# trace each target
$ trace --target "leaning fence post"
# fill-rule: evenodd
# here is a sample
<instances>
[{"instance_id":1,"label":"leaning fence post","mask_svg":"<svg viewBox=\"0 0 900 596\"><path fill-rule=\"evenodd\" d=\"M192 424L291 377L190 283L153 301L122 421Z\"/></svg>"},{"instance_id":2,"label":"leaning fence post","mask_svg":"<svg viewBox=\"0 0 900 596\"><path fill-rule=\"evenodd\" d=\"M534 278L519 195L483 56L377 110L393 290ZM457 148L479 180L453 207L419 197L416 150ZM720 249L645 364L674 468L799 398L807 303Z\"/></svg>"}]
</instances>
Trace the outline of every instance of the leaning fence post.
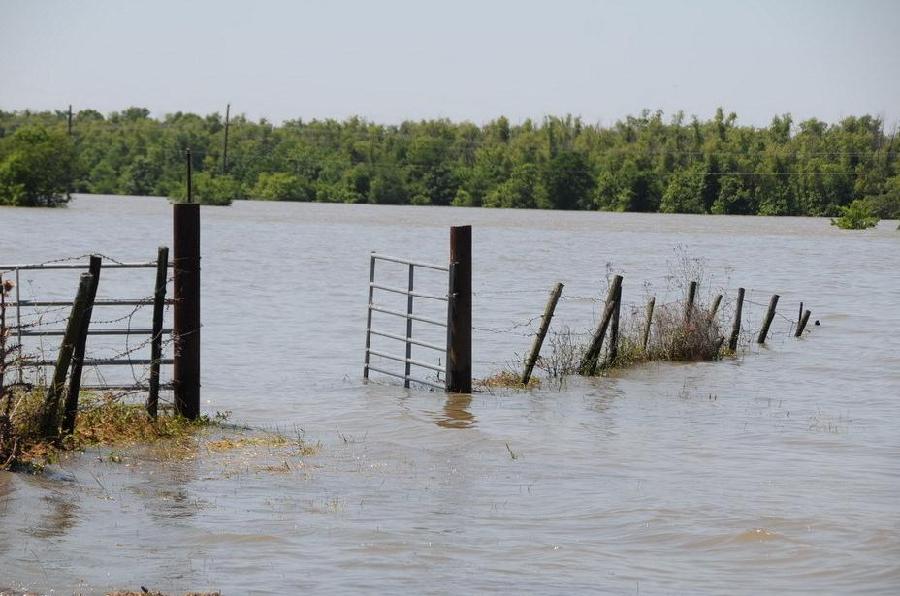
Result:
<instances>
[{"instance_id":1,"label":"leaning fence post","mask_svg":"<svg viewBox=\"0 0 900 596\"><path fill-rule=\"evenodd\" d=\"M802 334L806 327L811 314L811 310L806 310L803 314L802 318L801 318L796 331L795 332L795 337L801 337Z\"/></svg>"},{"instance_id":2,"label":"leaning fence post","mask_svg":"<svg viewBox=\"0 0 900 596\"><path fill-rule=\"evenodd\" d=\"M721 303L723 296L719 293L714 300L709 312L708 317L711 320L715 319L716 315Z\"/></svg>"},{"instance_id":3,"label":"leaning fence post","mask_svg":"<svg viewBox=\"0 0 900 596\"><path fill-rule=\"evenodd\" d=\"M450 280L448 308L446 371L445 387L448 392L471 393L471 346L472 324L471 281L472 268L471 239L471 225L450 227Z\"/></svg>"},{"instance_id":4,"label":"leaning fence post","mask_svg":"<svg viewBox=\"0 0 900 596\"><path fill-rule=\"evenodd\" d=\"M650 335L652 318L654 313L655 305L655 297L652 297L647 305L647 309L646 320L642 336L642 349L646 351Z\"/></svg>"},{"instance_id":5,"label":"leaning fence post","mask_svg":"<svg viewBox=\"0 0 900 596\"><path fill-rule=\"evenodd\" d=\"M684 320L686 324L690 321L693 309L694 302L698 285L696 281L691 281L689 286L687 298L685 307Z\"/></svg>"},{"instance_id":6,"label":"leaning fence post","mask_svg":"<svg viewBox=\"0 0 900 596\"><path fill-rule=\"evenodd\" d=\"M80 329L81 321L85 311L89 291L93 276L89 273L82 273L78 289L59 350L52 381L48 389L43 406L41 425L41 434L46 438L56 435L58 431L59 400L64 388L66 375L69 369L75 345L76 337Z\"/></svg>"},{"instance_id":7,"label":"leaning fence post","mask_svg":"<svg viewBox=\"0 0 900 596\"><path fill-rule=\"evenodd\" d=\"M757 338L757 343L761 344L765 343L766 337L775 314L777 304L780 296L775 293L770 300L763 326Z\"/></svg>"},{"instance_id":8,"label":"leaning fence post","mask_svg":"<svg viewBox=\"0 0 900 596\"><path fill-rule=\"evenodd\" d=\"M621 275L616 275L610 285L607 296L603 313L597 329L593 336L592 341L581 362L579 368L579 374L584 375L593 375L596 369L597 362L606 332L611 320L615 306L615 298L621 285L623 279Z\"/></svg>"},{"instance_id":9,"label":"leaning fence post","mask_svg":"<svg viewBox=\"0 0 900 596\"><path fill-rule=\"evenodd\" d=\"M189 202L173 204L174 232L173 236L174 268L174 306L173 329L175 342L173 374L174 396L176 414L193 420L200 416L200 335L201 331L200 276L200 204ZM187 161L188 187L187 192L188 200L192 201L190 152L187 151Z\"/></svg>"},{"instance_id":10,"label":"leaning fence post","mask_svg":"<svg viewBox=\"0 0 900 596\"><path fill-rule=\"evenodd\" d=\"M540 327L534 341L529 355L525 363L525 367L521 379L522 385L527 386L530 380L533 369L539 357L542 344L546 336L549 326L562 291L564 287L562 283L557 283L551 291L545 310L542 316Z\"/></svg>"},{"instance_id":11,"label":"leaning fence post","mask_svg":"<svg viewBox=\"0 0 900 596\"><path fill-rule=\"evenodd\" d=\"M729 350L735 352L737 348L737 345L741 328L742 316L742 310L745 293L745 289L741 287L738 290L734 320L731 333L729 340Z\"/></svg>"},{"instance_id":12,"label":"leaning fence post","mask_svg":"<svg viewBox=\"0 0 900 596\"><path fill-rule=\"evenodd\" d=\"M74 348L68 391L64 406L64 414L62 428L64 434L74 434L77 413L83 365L86 349L86 345L93 305L96 295L102 263L101 257L94 255L90 255L89 272L93 277L88 292L87 304L80 325Z\"/></svg>"},{"instance_id":13,"label":"leaning fence post","mask_svg":"<svg viewBox=\"0 0 900 596\"><path fill-rule=\"evenodd\" d=\"M619 328L622 293L622 288L619 284L615 299L615 305L610 326L610 339L608 352L606 366L612 366L615 362L618 356Z\"/></svg>"},{"instance_id":14,"label":"leaning fence post","mask_svg":"<svg viewBox=\"0 0 900 596\"><path fill-rule=\"evenodd\" d=\"M151 344L151 359L148 394L146 409L151 418L157 418L160 381L160 367L162 355L162 343L163 325L168 269L168 247L162 246L158 250L156 276L154 292L153 312Z\"/></svg>"}]
</instances>

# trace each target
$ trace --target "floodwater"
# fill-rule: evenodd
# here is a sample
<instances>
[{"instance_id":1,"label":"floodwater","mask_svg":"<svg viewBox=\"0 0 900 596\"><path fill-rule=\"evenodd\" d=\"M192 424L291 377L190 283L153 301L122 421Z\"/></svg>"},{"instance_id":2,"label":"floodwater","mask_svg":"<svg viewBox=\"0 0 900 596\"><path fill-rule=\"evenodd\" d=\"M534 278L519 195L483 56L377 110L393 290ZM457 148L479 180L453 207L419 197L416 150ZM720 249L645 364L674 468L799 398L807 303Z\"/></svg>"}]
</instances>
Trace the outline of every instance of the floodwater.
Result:
<instances>
[{"instance_id":1,"label":"floodwater","mask_svg":"<svg viewBox=\"0 0 900 596\"><path fill-rule=\"evenodd\" d=\"M273 455L264 452L238 459L206 453L160 465L136 455L119 464L95 450L63 462L45 476L0 473L0 586L54 593L92 593L114 588L221 589L225 594L314 592L519 593L899 593L900 583L900 233L890 221L868 232L840 232L824 219L655 215L240 202L229 208L203 207L203 407L209 414L230 409L232 422L295 432L323 446L317 455L292 459L282 472L263 467ZM473 224L476 377L496 372L525 352L552 283L567 284L552 328L584 332L593 325L609 271L625 275L624 302L640 307L651 293L662 303L678 295L677 283L666 277L684 255L703 259L702 298L727 289L726 318L737 286L749 288L744 325L756 330L771 293L782 295L771 339L730 362L646 365L604 378L574 379L527 392L483 392L467 397L402 387L386 376L361 379L370 250L446 264L448 225ZM161 199L78 196L65 210L0 208L0 262L38 262L96 251L123 260L152 260L158 245L171 243L171 208ZM147 295L153 272L108 272L102 277L100 295ZM23 273L22 290L34 296L72 296L75 277ZM801 299L820 323L799 341L789 333ZM406 283L403 266L378 263L377 278L390 286ZM445 292L445 274L422 272L416 284L424 292ZM440 342L440 330L416 324L415 335ZM402 335L402 323L385 316L375 325ZM420 312L440 316L440 308L422 302ZM424 348L413 357L436 361Z\"/></svg>"}]
</instances>

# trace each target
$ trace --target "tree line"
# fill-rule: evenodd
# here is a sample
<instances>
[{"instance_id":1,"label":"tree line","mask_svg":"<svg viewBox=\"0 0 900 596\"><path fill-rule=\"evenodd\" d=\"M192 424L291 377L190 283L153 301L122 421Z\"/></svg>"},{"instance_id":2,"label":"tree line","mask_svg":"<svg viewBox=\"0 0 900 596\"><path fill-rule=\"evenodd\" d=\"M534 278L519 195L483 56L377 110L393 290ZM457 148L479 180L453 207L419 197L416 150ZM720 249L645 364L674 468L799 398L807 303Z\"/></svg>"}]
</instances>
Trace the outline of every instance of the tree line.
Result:
<instances>
[{"instance_id":1,"label":"tree line","mask_svg":"<svg viewBox=\"0 0 900 596\"><path fill-rule=\"evenodd\" d=\"M0 111L0 204L44 204L64 201L69 192L182 197L185 191L185 149L191 149L195 195L202 202L227 203L236 198L300 201L694 213L834 216L855 201L880 217L900 216L900 176L894 132L885 132L881 119L868 115L847 117L834 124L811 118L797 123L788 114L775 116L768 127L740 126L736 114L718 110L709 120L645 111L603 127L569 115L513 124L503 116L484 125L440 119L383 125L355 117L344 120L288 120L277 126L264 119L255 122L241 115L229 120L227 162L224 152L226 128L222 115L178 112L154 119L144 107L105 114L84 109L69 116L67 112Z\"/></svg>"}]
</instances>

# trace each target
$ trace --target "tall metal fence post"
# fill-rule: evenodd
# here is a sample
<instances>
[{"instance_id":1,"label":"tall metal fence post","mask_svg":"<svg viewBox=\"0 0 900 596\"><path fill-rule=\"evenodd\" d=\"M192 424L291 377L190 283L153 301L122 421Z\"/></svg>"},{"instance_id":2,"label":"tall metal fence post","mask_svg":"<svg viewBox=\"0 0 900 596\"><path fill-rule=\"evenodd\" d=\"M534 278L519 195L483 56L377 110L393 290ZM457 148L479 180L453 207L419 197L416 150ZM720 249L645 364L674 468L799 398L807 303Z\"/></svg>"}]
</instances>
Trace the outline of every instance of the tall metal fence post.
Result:
<instances>
[{"instance_id":1,"label":"tall metal fence post","mask_svg":"<svg viewBox=\"0 0 900 596\"><path fill-rule=\"evenodd\" d=\"M472 385L471 358L472 320L471 284L472 266L471 239L471 226L451 226L450 235L450 273L447 334L446 389L449 392L470 393Z\"/></svg>"},{"instance_id":2,"label":"tall metal fence post","mask_svg":"<svg viewBox=\"0 0 900 596\"><path fill-rule=\"evenodd\" d=\"M169 251L168 247L162 246L158 251L153 311L151 343L151 361L149 377L149 388L146 408L149 415L153 418L157 418L160 381L160 367L162 355L162 341L163 325L168 268L168 257Z\"/></svg>"},{"instance_id":3,"label":"tall metal fence post","mask_svg":"<svg viewBox=\"0 0 900 596\"><path fill-rule=\"evenodd\" d=\"M191 202L173 204L174 232L173 236L174 268L174 322L173 329L175 344L173 379L176 414L193 420L199 417L200 411L201 328L200 277L200 205ZM190 154L188 150L187 155L188 188L187 192L188 200L192 201Z\"/></svg>"},{"instance_id":4,"label":"tall metal fence post","mask_svg":"<svg viewBox=\"0 0 900 596\"><path fill-rule=\"evenodd\" d=\"M71 367L70 378L67 396L65 401L62 428L65 434L74 434L81 384L81 380L86 349L86 344L92 313L93 304L96 297L102 263L102 257L91 254L89 264L89 272L93 277L88 292L87 304L76 339Z\"/></svg>"}]
</instances>

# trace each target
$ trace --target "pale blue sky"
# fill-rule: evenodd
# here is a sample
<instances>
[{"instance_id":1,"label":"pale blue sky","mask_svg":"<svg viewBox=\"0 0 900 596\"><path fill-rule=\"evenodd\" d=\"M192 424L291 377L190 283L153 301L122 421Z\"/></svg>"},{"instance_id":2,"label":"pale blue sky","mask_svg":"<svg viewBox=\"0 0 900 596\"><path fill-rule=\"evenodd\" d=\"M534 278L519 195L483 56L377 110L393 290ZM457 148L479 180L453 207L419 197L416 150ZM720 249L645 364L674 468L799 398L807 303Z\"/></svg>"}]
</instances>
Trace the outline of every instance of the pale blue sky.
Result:
<instances>
[{"instance_id":1,"label":"pale blue sky","mask_svg":"<svg viewBox=\"0 0 900 596\"><path fill-rule=\"evenodd\" d=\"M814 116L833 122L847 115L870 113L885 118L889 128L900 119L900 0L614 1L338 1L220 1L0 0L0 109L94 108L106 112L134 105L146 107L158 115L178 110L212 112L231 102L234 111L278 121L291 118L363 116L381 122L437 117L483 122L504 113L514 121L567 112L604 125L645 108L709 117L719 105L738 113L740 122L765 126L775 113L792 112L797 120Z\"/></svg>"}]
</instances>

